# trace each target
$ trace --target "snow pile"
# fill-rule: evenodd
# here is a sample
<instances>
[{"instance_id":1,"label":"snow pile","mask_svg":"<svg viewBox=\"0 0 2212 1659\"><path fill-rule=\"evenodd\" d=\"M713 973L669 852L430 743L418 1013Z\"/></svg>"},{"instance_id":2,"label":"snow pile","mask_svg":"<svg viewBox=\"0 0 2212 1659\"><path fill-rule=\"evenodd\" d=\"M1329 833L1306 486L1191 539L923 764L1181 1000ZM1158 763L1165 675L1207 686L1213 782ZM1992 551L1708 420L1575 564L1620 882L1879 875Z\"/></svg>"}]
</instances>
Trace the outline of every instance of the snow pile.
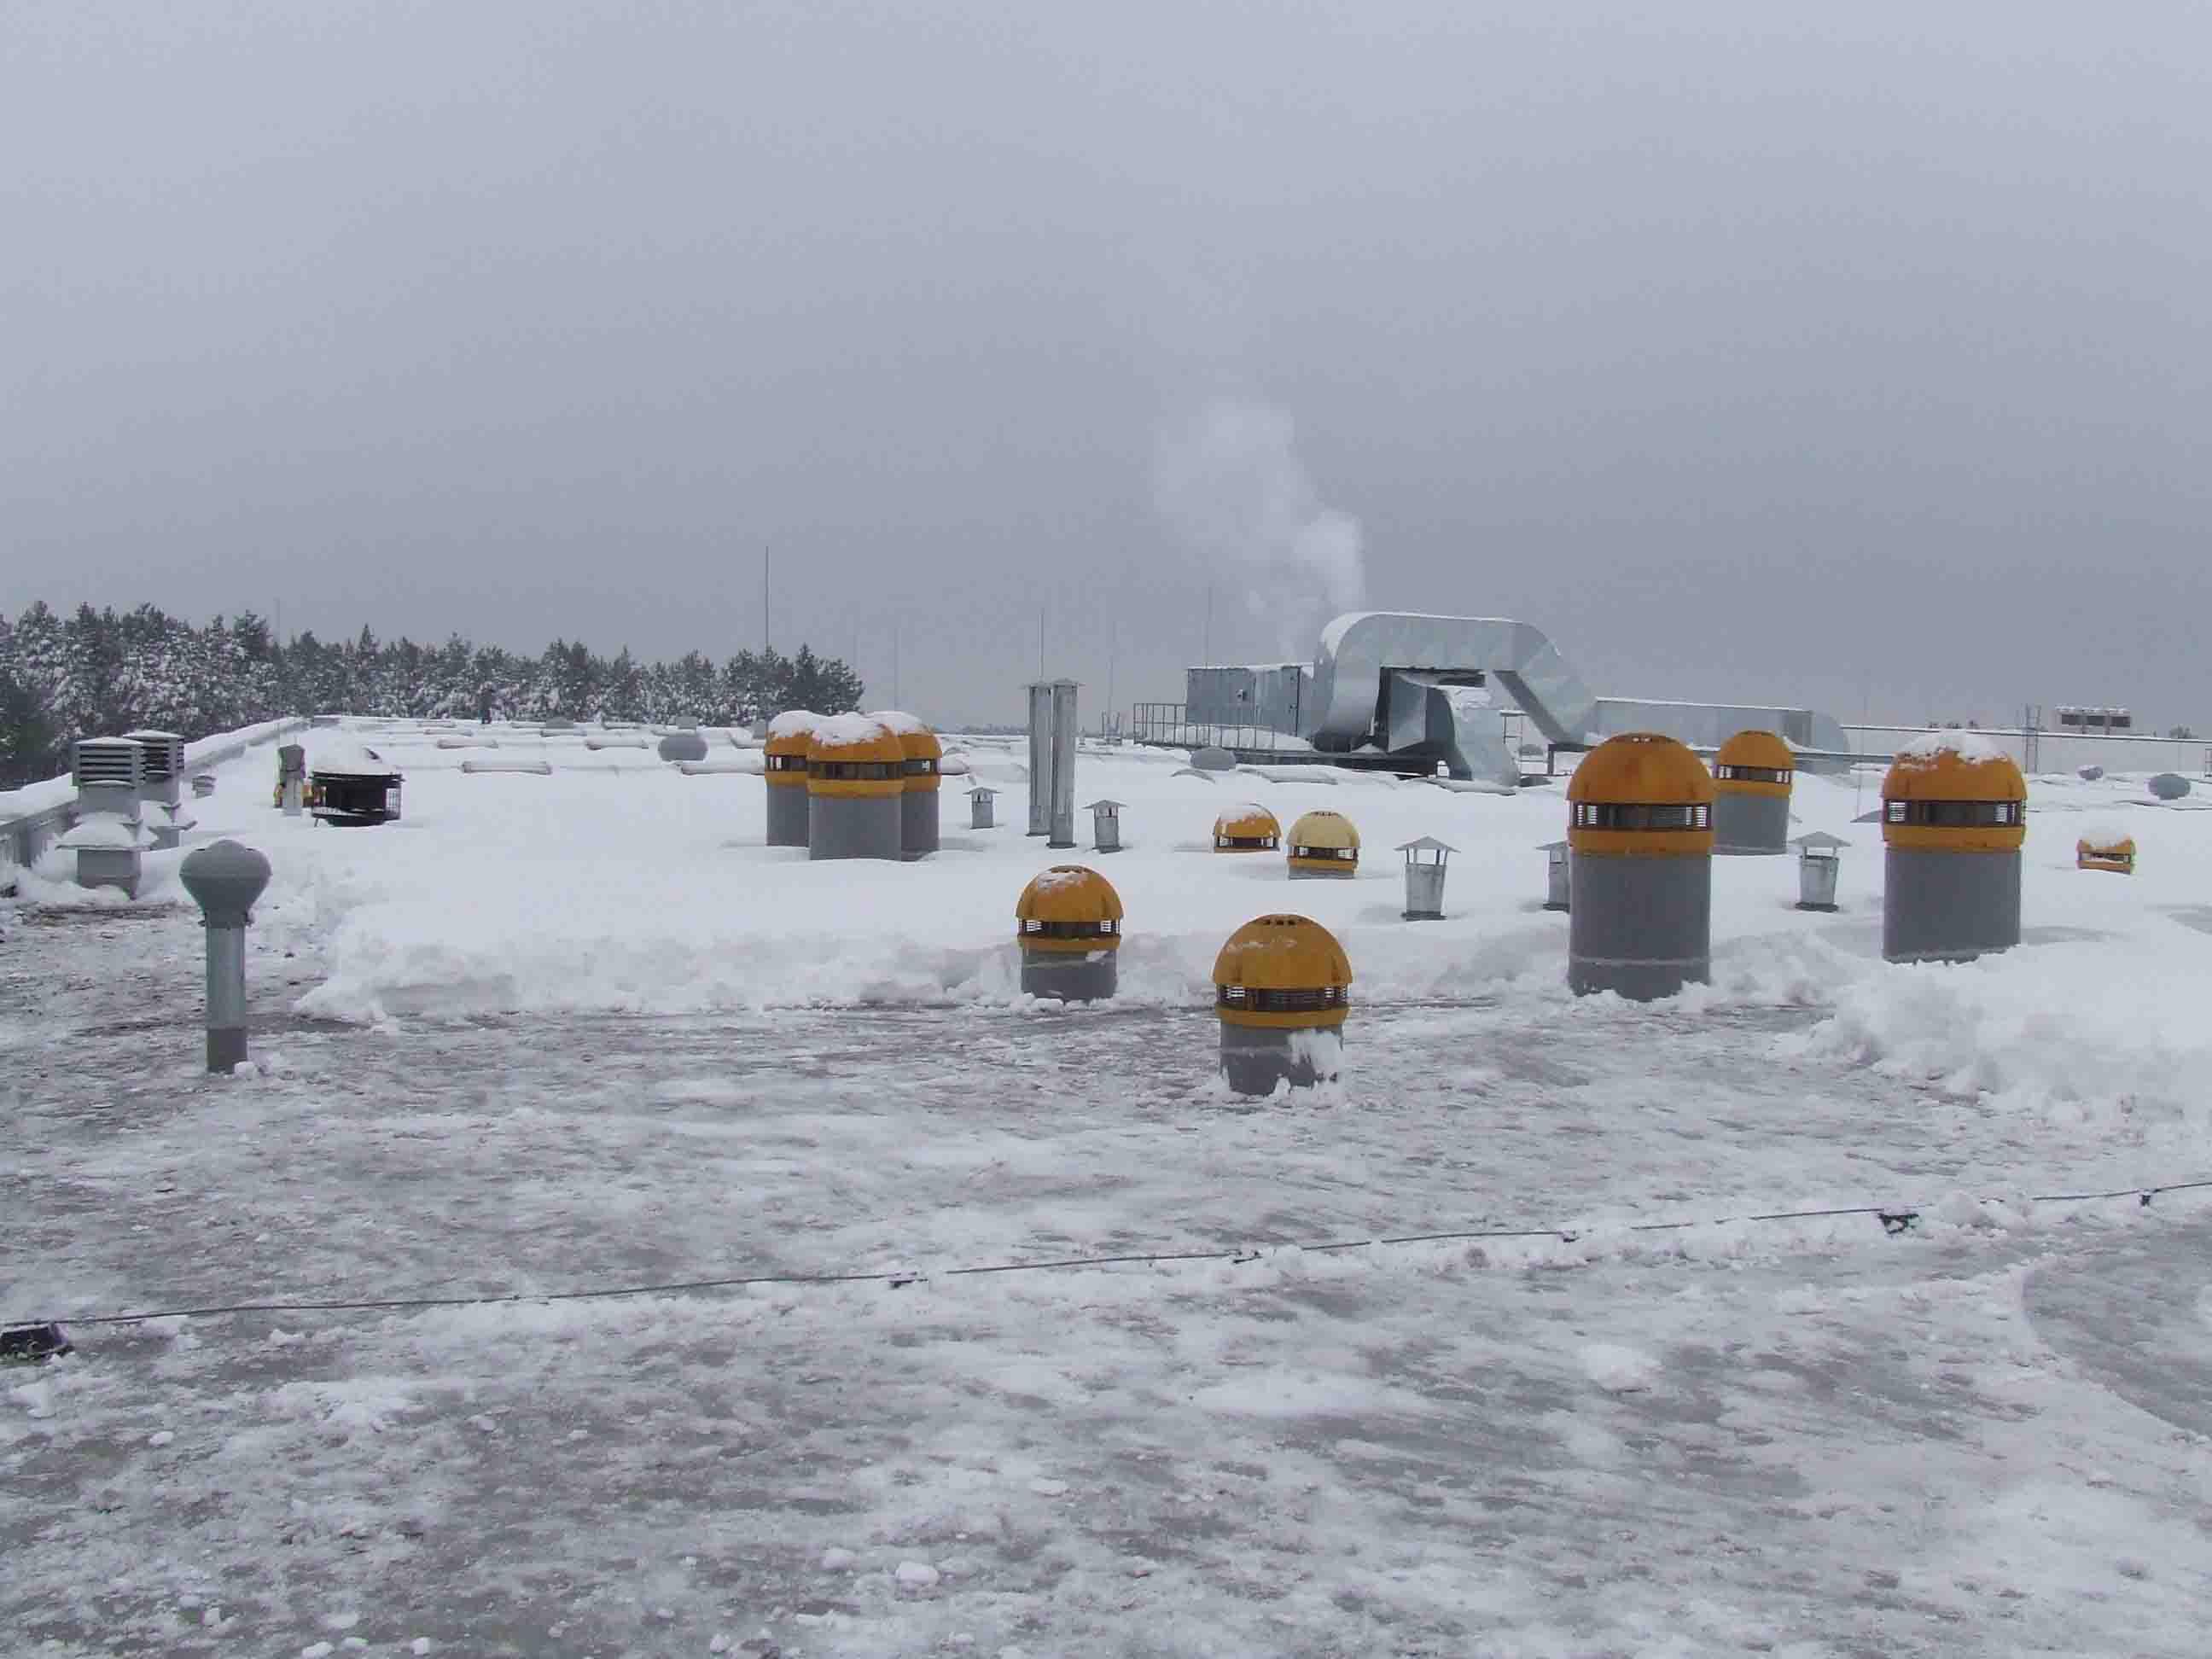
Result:
<instances>
[{"instance_id":1,"label":"snow pile","mask_svg":"<svg viewBox=\"0 0 2212 1659\"><path fill-rule=\"evenodd\" d=\"M1601 1391L1615 1394L1649 1390L1657 1380L1661 1368L1658 1361L1648 1352L1612 1343L1595 1343L1583 1346L1577 1356L1583 1375Z\"/></svg>"},{"instance_id":2,"label":"snow pile","mask_svg":"<svg viewBox=\"0 0 2212 1659\"><path fill-rule=\"evenodd\" d=\"M85 817L65 833L58 844L66 849L106 850L127 850L150 846L150 837L139 823L113 814L101 813Z\"/></svg>"},{"instance_id":3,"label":"snow pile","mask_svg":"<svg viewBox=\"0 0 2212 1659\"><path fill-rule=\"evenodd\" d=\"M1895 752L1895 762L1923 766L1932 764L1946 756L1954 756L1970 765L2006 760L2004 750L1978 732L1955 727L1927 732L1899 746Z\"/></svg>"},{"instance_id":4,"label":"snow pile","mask_svg":"<svg viewBox=\"0 0 2212 1659\"><path fill-rule=\"evenodd\" d=\"M304 744L308 773L334 775L379 777L396 775L400 769L377 750L333 732L315 737Z\"/></svg>"},{"instance_id":5,"label":"snow pile","mask_svg":"<svg viewBox=\"0 0 2212 1659\"><path fill-rule=\"evenodd\" d=\"M878 710L869 715L886 730L901 736L927 734L933 730L917 716L902 710Z\"/></svg>"},{"instance_id":6,"label":"snow pile","mask_svg":"<svg viewBox=\"0 0 2212 1659\"><path fill-rule=\"evenodd\" d=\"M779 714L768 724L767 737L769 740L778 740L811 734L823 717L808 710L793 709Z\"/></svg>"},{"instance_id":7,"label":"snow pile","mask_svg":"<svg viewBox=\"0 0 2212 1659\"><path fill-rule=\"evenodd\" d=\"M878 742L892 736L891 729L878 716L854 712L832 716L814 718L811 729L813 736L825 744L847 747Z\"/></svg>"},{"instance_id":8,"label":"snow pile","mask_svg":"<svg viewBox=\"0 0 2212 1659\"><path fill-rule=\"evenodd\" d=\"M1998 1107L2071 1121L2093 1121L2123 1128L2139 1112L2199 1121L2206 1116L2195 1073L2212 1057L2212 1032L2202 1022L2202 972L2148 973L2138 952L2126 948L2082 941L2069 950L2030 947L1968 963L1899 965L1865 974L1837 988L1834 1015L1807 1034L1778 1040L1784 1054L1866 1065L1955 1097L1988 1097Z\"/></svg>"}]
</instances>

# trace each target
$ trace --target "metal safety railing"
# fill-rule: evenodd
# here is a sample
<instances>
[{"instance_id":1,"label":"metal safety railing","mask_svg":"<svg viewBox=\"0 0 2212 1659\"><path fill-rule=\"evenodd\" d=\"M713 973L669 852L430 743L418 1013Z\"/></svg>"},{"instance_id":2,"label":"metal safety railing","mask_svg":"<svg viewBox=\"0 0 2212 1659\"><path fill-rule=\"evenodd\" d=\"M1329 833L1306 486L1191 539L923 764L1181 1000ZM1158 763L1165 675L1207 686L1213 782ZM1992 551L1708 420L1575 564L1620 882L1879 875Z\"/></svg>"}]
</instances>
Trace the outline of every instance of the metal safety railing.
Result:
<instances>
[{"instance_id":1,"label":"metal safety railing","mask_svg":"<svg viewBox=\"0 0 2212 1659\"><path fill-rule=\"evenodd\" d=\"M1297 740L1297 735L1261 724L1214 721L1192 719L1187 704L1177 702L1140 702L1133 706L1129 732L1133 742L1158 746L1190 747L1214 746L1232 750L1276 750L1285 747L1284 738Z\"/></svg>"}]
</instances>

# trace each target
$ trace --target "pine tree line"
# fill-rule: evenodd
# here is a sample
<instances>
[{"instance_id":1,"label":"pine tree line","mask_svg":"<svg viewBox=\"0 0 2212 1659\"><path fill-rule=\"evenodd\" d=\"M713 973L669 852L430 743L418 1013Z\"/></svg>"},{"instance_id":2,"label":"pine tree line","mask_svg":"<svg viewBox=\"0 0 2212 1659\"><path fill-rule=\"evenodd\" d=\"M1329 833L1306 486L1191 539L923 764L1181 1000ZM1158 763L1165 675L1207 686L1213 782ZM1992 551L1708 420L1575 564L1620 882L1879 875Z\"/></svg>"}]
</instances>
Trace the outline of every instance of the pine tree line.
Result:
<instances>
[{"instance_id":1,"label":"pine tree line","mask_svg":"<svg viewBox=\"0 0 2212 1659\"><path fill-rule=\"evenodd\" d=\"M67 771L74 739L144 727L174 732L190 739L279 717L331 711L386 717L603 719L724 725L748 722L793 707L837 712L859 707L865 687L848 665L800 647L795 656L743 649L720 665L696 650L672 662L637 663L625 648L610 660L580 642L556 640L537 658L474 645L455 634L440 647L378 641L366 627L356 640L326 645L309 631L280 643L265 620L251 612L197 627L146 605L127 613L84 605L65 618L40 601L11 622L0 614L0 788Z\"/></svg>"}]
</instances>

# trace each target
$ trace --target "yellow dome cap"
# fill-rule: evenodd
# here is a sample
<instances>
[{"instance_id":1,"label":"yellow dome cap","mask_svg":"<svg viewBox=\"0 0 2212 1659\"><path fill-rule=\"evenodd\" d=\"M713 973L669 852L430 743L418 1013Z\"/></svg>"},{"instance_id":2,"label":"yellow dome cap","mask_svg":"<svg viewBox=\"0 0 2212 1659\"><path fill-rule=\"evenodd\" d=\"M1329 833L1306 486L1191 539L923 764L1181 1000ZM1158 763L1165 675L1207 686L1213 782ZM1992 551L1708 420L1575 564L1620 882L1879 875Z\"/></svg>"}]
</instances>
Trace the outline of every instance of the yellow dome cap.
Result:
<instances>
[{"instance_id":1,"label":"yellow dome cap","mask_svg":"<svg viewBox=\"0 0 2212 1659\"><path fill-rule=\"evenodd\" d=\"M1688 747L1664 734L1638 732L1613 736L1585 756L1571 777L1567 796L1571 803L1674 805L1711 803L1715 796L1712 776L1704 763Z\"/></svg>"},{"instance_id":2,"label":"yellow dome cap","mask_svg":"<svg viewBox=\"0 0 2212 1659\"><path fill-rule=\"evenodd\" d=\"M819 717L808 710L789 710L775 717L769 725L764 745L763 772L769 785L803 788L806 784L807 758L811 744L813 726Z\"/></svg>"},{"instance_id":3,"label":"yellow dome cap","mask_svg":"<svg viewBox=\"0 0 2212 1659\"><path fill-rule=\"evenodd\" d=\"M1238 928L1220 949L1213 969L1218 1014L1224 1023L1257 1027L1307 1027L1341 1025L1346 1015L1352 969L1339 941L1325 927L1301 915L1279 914L1261 916Z\"/></svg>"},{"instance_id":4,"label":"yellow dome cap","mask_svg":"<svg viewBox=\"0 0 2212 1659\"><path fill-rule=\"evenodd\" d=\"M901 744L905 766L905 788L910 792L929 792L942 787L939 764L945 750L937 735L921 719L902 711L883 711L871 716L895 733Z\"/></svg>"},{"instance_id":5,"label":"yellow dome cap","mask_svg":"<svg viewBox=\"0 0 2212 1659\"><path fill-rule=\"evenodd\" d=\"M1120 921L1124 915L1122 903L1111 883L1094 869L1081 865L1057 865L1042 871L1026 885L1017 902L1016 920L1065 922Z\"/></svg>"},{"instance_id":6,"label":"yellow dome cap","mask_svg":"<svg viewBox=\"0 0 2212 1659\"><path fill-rule=\"evenodd\" d=\"M1271 849L1279 844L1280 828L1273 812L1253 802L1224 810L1218 817L1213 830L1216 851L1247 851Z\"/></svg>"},{"instance_id":7,"label":"yellow dome cap","mask_svg":"<svg viewBox=\"0 0 2212 1659\"><path fill-rule=\"evenodd\" d=\"M812 731L807 761L807 787L811 794L870 797L902 794L904 786L904 753L900 737L876 718L855 713L818 720Z\"/></svg>"},{"instance_id":8,"label":"yellow dome cap","mask_svg":"<svg viewBox=\"0 0 2212 1659\"><path fill-rule=\"evenodd\" d=\"M1711 772L1692 751L1674 738L1656 733L1627 733L1608 738L1584 757L1569 781L1570 843L1575 853L1607 856L1709 856L1713 846L1711 813L1717 789Z\"/></svg>"},{"instance_id":9,"label":"yellow dome cap","mask_svg":"<svg viewBox=\"0 0 2212 1659\"><path fill-rule=\"evenodd\" d=\"M1922 850L1996 853L2018 851L2025 839L2026 783L2016 763L1987 739L1970 732L1946 731L1924 734L1899 750L1882 784L1884 842L1891 847Z\"/></svg>"},{"instance_id":10,"label":"yellow dome cap","mask_svg":"<svg viewBox=\"0 0 2212 1659\"><path fill-rule=\"evenodd\" d=\"M1288 838L1293 850L1308 847L1321 848L1358 850L1361 843L1356 827L1342 814L1329 809L1316 809L1302 814L1293 823Z\"/></svg>"},{"instance_id":11,"label":"yellow dome cap","mask_svg":"<svg viewBox=\"0 0 2212 1659\"><path fill-rule=\"evenodd\" d=\"M808 752L815 725L820 718L811 711L790 710L778 715L770 722L764 745L765 752L769 757L795 754L803 757Z\"/></svg>"},{"instance_id":12,"label":"yellow dome cap","mask_svg":"<svg viewBox=\"0 0 2212 1659\"><path fill-rule=\"evenodd\" d=\"M1779 736L1769 731L1754 729L1740 732L1725 740L1715 755L1711 769L1717 791L1738 796L1747 795L1787 798L1790 793L1795 767L1795 755Z\"/></svg>"}]
</instances>

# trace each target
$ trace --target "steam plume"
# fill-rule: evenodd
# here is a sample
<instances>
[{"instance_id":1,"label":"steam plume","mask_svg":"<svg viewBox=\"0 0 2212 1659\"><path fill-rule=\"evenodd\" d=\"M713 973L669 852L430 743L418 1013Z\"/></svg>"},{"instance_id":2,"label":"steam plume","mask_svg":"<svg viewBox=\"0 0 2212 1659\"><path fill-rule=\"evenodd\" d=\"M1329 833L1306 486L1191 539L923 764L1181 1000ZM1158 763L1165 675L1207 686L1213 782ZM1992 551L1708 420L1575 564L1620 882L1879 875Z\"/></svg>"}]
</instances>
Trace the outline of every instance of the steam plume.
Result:
<instances>
[{"instance_id":1,"label":"steam plume","mask_svg":"<svg viewBox=\"0 0 2212 1659\"><path fill-rule=\"evenodd\" d=\"M1361 607L1364 599L1363 536L1357 520L1323 504L1295 448L1293 422L1284 410L1249 401L1223 399L1162 428L1154 454L1153 488L1156 507L1185 544L1203 561L1225 594L1241 594L1253 614L1270 625L1285 660L1311 655L1320 624L1335 614Z\"/></svg>"}]
</instances>

